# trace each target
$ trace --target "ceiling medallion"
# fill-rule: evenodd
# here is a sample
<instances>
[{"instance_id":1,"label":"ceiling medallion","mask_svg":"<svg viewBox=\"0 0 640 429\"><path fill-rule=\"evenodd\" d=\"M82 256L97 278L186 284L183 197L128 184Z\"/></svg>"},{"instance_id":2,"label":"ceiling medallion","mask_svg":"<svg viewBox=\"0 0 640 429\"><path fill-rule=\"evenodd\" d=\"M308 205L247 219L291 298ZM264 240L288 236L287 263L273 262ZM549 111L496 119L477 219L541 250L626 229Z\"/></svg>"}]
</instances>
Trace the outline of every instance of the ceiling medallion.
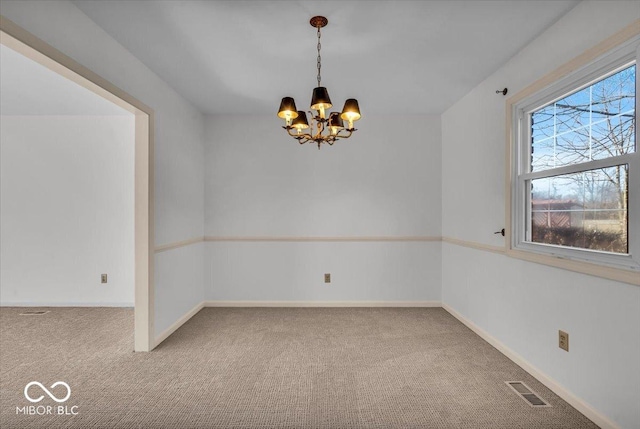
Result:
<instances>
[{"instance_id":1,"label":"ceiling medallion","mask_svg":"<svg viewBox=\"0 0 640 429\"><path fill-rule=\"evenodd\" d=\"M319 149L324 142L332 145L339 139L349 138L356 130L352 124L361 117L357 99L346 99L342 112L330 112L327 116L327 111L332 105L327 89L321 86L321 42L321 28L328 24L328 18L321 16L314 16L310 21L311 26L317 29L317 87L313 90L310 108L318 113L309 112L311 119L311 124L308 123L306 112L297 110L293 97L283 97L277 116L285 120L284 130L301 144L309 142L315 142ZM348 128L345 128L343 120L348 122Z\"/></svg>"}]
</instances>

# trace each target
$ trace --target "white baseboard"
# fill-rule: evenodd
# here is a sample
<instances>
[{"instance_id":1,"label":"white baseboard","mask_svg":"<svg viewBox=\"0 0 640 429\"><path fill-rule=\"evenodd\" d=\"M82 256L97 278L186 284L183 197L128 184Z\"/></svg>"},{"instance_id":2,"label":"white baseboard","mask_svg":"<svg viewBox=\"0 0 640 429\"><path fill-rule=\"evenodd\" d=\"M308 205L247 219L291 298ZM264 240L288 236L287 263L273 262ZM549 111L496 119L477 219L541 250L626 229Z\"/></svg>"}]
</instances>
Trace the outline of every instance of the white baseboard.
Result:
<instances>
[{"instance_id":1,"label":"white baseboard","mask_svg":"<svg viewBox=\"0 0 640 429\"><path fill-rule=\"evenodd\" d=\"M172 324L172 325L155 338L155 343L154 348L156 347L166 339L174 332L178 329L196 314L204 307L204 301L195 306Z\"/></svg>"},{"instance_id":2,"label":"white baseboard","mask_svg":"<svg viewBox=\"0 0 640 429\"><path fill-rule=\"evenodd\" d=\"M555 380L550 377L484 330L471 321L467 319L448 305L443 303L442 307L453 316L482 338L523 369L584 415L603 429L619 429L619 426L563 386Z\"/></svg>"},{"instance_id":3,"label":"white baseboard","mask_svg":"<svg viewBox=\"0 0 640 429\"><path fill-rule=\"evenodd\" d=\"M134 303L102 302L97 303L93 302L65 302L61 303L41 302L1 302L0 307L107 307L130 308L134 308Z\"/></svg>"},{"instance_id":4,"label":"white baseboard","mask_svg":"<svg viewBox=\"0 0 640 429\"><path fill-rule=\"evenodd\" d=\"M441 301L204 301L204 307L441 307Z\"/></svg>"}]
</instances>

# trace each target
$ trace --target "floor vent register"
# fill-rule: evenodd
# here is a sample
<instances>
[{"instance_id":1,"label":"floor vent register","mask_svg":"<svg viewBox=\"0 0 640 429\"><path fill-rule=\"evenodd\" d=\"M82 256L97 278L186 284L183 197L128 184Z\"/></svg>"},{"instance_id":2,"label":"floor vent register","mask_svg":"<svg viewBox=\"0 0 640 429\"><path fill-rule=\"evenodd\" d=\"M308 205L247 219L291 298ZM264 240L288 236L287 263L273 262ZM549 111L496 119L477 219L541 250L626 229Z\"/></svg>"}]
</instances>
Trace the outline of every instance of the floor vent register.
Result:
<instances>
[{"instance_id":1,"label":"floor vent register","mask_svg":"<svg viewBox=\"0 0 640 429\"><path fill-rule=\"evenodd\" d=\"M506 384L512 388L523 400L533 407L550 407L550 405L536 393L531 389L527 385L520 381L507 381Z\"/></svg>"}]
</instances>

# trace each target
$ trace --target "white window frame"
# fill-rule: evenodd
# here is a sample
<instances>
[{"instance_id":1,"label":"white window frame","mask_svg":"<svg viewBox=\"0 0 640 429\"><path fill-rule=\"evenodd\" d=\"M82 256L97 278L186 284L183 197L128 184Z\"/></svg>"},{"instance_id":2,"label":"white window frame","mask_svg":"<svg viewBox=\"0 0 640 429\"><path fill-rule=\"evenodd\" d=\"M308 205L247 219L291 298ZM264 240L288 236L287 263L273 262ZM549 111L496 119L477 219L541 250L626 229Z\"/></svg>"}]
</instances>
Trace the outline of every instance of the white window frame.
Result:
<instances>
[{"instance_id":1,"label":"white window frame","mask_svg":"<svg viewBox=\"0 0 640 429\"><path fill-rule=\"evenodd\" d=\"M638 112L640 108L640 79L637 74L640 67L640 35L636 35L578 66L570 63L566 66L569 71L558 77L553 76L543 80L543 85L535 84L521 95L517 95L507 102L508 116L509 159L508 190L510 196L507 206L508 237L507 253L514 256L569 269L621 280L640 285L640 152ZM636 143L636 151L630 154L534 172L530 172L531 139L530 113L567 95L590 85L603 78L636 63ZM628 254L623 254L532 242L527 240L526 232L529 225L530 205L525 184L534 179L614 166L626 163L629 167L628 200Z\"/></svg>"}]
</instances>

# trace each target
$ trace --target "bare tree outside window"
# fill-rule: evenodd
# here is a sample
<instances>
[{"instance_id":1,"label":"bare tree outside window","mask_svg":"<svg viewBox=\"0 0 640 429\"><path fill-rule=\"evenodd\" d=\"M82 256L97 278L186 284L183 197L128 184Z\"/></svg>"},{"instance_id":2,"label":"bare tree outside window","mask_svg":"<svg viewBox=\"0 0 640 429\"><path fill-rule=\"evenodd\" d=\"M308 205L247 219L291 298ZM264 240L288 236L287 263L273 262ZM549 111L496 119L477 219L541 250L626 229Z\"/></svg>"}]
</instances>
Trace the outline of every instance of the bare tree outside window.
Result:
<instances>
[{"instance_id":1,"label":"bare tree outside window","mask_svg":"<svg viewBox=\"0 0 640 429\"><path fill-rule=\"evenodd\" d=\"M635 152L635 91L636 65L624 69L531 113L531 171L536 172L620 156ZM531 241L535 242L621 253L628 253L628 165L622 161L619 165L530 180L531 190Z\"/></svg>"}]
</instances>

